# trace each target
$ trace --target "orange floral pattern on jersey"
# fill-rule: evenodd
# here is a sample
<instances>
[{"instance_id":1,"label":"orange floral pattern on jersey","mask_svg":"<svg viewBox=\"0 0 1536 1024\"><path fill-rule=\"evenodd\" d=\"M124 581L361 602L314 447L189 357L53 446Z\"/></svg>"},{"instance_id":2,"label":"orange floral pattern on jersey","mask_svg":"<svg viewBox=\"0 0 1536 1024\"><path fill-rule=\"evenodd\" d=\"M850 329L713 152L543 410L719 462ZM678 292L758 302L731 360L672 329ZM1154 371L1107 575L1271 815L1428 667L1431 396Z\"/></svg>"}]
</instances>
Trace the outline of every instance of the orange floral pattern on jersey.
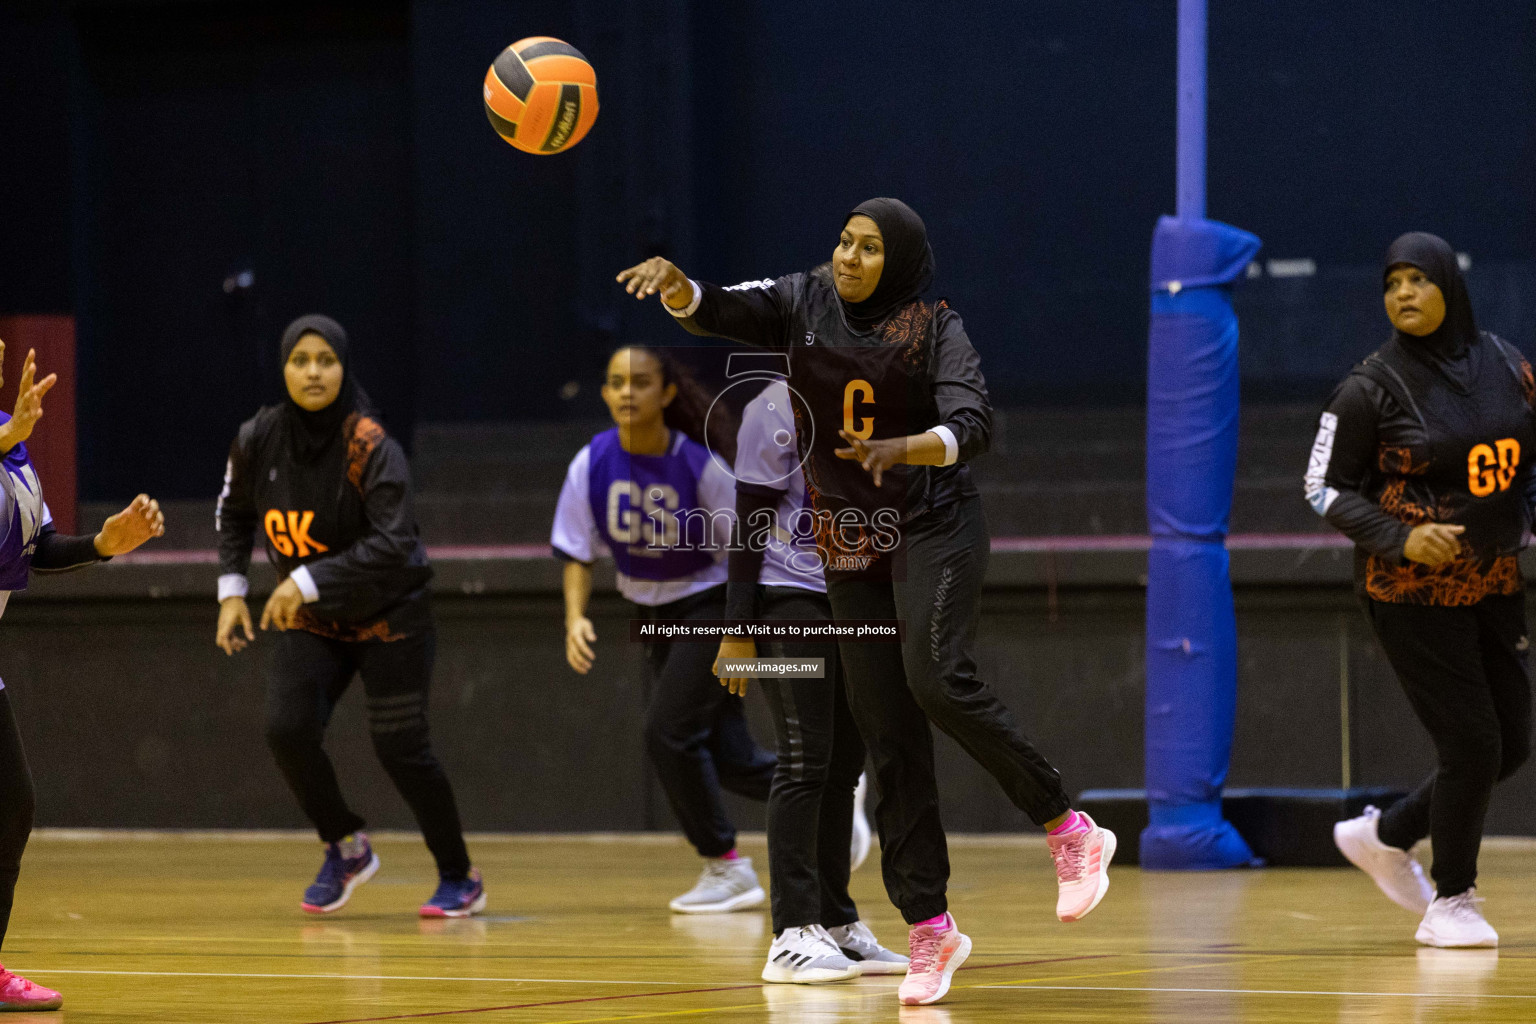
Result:
<instances>
[{"instance_id":1,"label":"orange floral pattern on jersey","mask_svg":"<svg viewBox=\"0 0 1536 1024\"><path fill-rule=\"evenodd\" d=\"M942 300L933 306L919 301L911 302L896 311L882 325L881 340L887 344L905 346L902 355L903 362L911 372L924 369L924 360L927 353L925 343L928 339L930 326L939 309L947 308L947 302Z\"/></svg>"},{"instance_id":2,"label":"orange floral pattern on jersey","mask_svg":"<svg viewBox=\"0 0 1536 1024\"><path fill-rule=\"evenodd\" d=\"M1378 454L1378 465L1381 472L1390 475L1416 475L1427 471L1427 466L1422 465L1414 467L1411 448L1381 445Z\"/></svg>"},{"instance_id":3,"label":"orange floral pattern on jersey","mask_svg":"<svg viewBox=\"0 0 1536 1024\"><path fill-rule=\"evenodd\" d=\"M808 505L813 514L812 521L815 542L825 567L837 571L846 571L841 567L854 566L860 571L866 571L887 553L876 547L871 531L864 525L839 529L835 524L836 510L814 485L808 474L805 481ZM800 403L790 403L799 438L810 436L810 425L802 422L803 412Z\"/></svg>"},{"instance_id":4,"label":"orange floral pattern on jersey","mask_svg":"<svg viewBox=\"0 0 1536 1024\"><path fill-rule=\"evenodd\" d=\"M825 505L824 500L818 505L821 496L807 480L807 495L811 508L817 512L813 519L816 544L825 568L833 573L868 572L883 558L888 557L890 552L877 545L875 533L861 520L856 526L837 525L835 512L821 510Z\"/></svg>"},{"instance_id":5,"label":"orange floral pattern on jersey","mask_svg":"<svg viewBox=\"0 0 1536 1024\"><path fill-rule=\"evenodd\" d=\"M1465 606L1475 604L1489 596L1509 596L1520 592L1524 585L1516 556L1502 556L1488 563L1466 556L1435 566L1412 562L1394 564L1373 554L1366 559L1365 591L1374 600L1390 603L1442 606ZM1410 448L1381 446L1377 459L1382 471L1396 476L1383 489L1377 502L1383 512L1411 526L1452 519L1450 509L1428 507L1405 497L1407 477L1424 473L1428 466L1414 462Z\"/></svg>"},{"instance_id":6,"label":"orange floral pattern on jersey","mask_svg":"<svg viewBox=\"0 0 1536 1024\"><path fill-rule=\"evenodd\" d=\"M360 625L344 624L320 618L306 608L302 608L293 616L292 627L329 639L347 642L358 642L375 641L388 643L405 639L407 635L393 633L384 618Z\"/></svg>"},{"instance_id":7,"label":"orange floral pattern on jersey","mask_svg":"<svg viewBox=\"0 0 1536 1024\"><path fill-rule=\"evenodd\" d=\"M1400 565L1393 565L1374 555L1368 558L1366 569L1366 591L1371 598L1387 603L1445 606L1471 606L1490 596L1509 596L1520 593L1524 585L1516 556L1500 556L1488 564L1471 558L1461 558L1436 566L1410 562Z\"/></svg>"},{"instance_id":8,"label":"orange floral pattern on jersey","mask_svg":"<svg viewBox=\"0 0 1536 1024\"><path fill-rule=\"evenodd\" d=\"M344 425L344 435L347 439L346 469L347 479L361 492L363 478L369 458L385 437L385 431L375 420L354 412Z\"/></svg>"}]
</instances>

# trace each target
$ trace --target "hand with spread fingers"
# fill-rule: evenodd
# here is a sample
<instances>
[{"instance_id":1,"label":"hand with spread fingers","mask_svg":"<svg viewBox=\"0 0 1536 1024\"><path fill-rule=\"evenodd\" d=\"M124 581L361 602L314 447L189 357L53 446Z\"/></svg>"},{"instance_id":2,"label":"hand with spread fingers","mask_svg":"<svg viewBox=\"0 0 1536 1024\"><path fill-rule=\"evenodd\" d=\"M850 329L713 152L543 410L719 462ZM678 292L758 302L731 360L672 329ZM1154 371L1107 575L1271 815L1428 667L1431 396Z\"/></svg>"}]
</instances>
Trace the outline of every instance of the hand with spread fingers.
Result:
<instances>
[{"instance_id":1,"label":"hand with spread fingers","mask_svg":"<svg viewBox=\"0 0 1536 1024\"><path fill-rule=\"evenodd\" d=\"M692 300L693 289L689 279L682 271L669 261L661 257L654 257L622 271L616 277L617 282L626 284L626 292L642 300L650 295L660 293L663 302L675 309L685 308Z\"/></svg>"},{"instance_id":2,"label":"hand with spread fingers","mask_svg":"<svg viewBox=\"0 0 1536 1024\"><path fill-rule=\"evenodd\" d=\"M40 381L35 380L36 370L36 350L29 350L24 363L18 388L17 400L11 419L0 427L0 452L7 452L30 437L37 422L43 415L42 399L58 380L57 374L50 374ZM5 345L0 340L0 364L3 364ZM3 374L0 374L0 385L3 385Z\"/></svg>"},{"instance_id":3,"label":"hand with spread fingers","mask_svg":"<svg viewBox=\"0 0 1536 1024\"><path fill-rule=\"evenodd\" d=\"M834 454L841 459L860 462L863 469L871 474L875 487L881 486L883 471L907 462L908 438L901 437L873 440L861 439L845 430L839 430L839 434L851 447L834 449Z\"/></svg>"},{"instance_id":4,"label":"hand with spread fingers","mask_svg":"<svg viewBox=\"0 0 1536 1024\"><path fill-rule=\"evenodd\" d=\"M150 540L164 535L164 515L157 501L144 494L140 494L122 511L108 518L96 536L94 542L95 549L102 557L111 557L132 551Z\"/></svg>"}]
</instances>

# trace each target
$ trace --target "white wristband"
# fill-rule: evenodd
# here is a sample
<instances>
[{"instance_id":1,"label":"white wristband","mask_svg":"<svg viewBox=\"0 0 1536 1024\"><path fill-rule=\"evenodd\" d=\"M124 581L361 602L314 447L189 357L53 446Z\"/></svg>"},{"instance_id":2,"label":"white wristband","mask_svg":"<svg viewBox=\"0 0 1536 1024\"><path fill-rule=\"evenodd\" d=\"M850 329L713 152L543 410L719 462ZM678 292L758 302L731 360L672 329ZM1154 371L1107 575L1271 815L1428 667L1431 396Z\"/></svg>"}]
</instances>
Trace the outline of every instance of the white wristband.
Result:
<instances>
[{"instance_id":1,"label":"white wristband","mask_svg":"<svg viewBox=\"0 0 1536 1024\"><path fill-rule=\"evenodd\" d=\"M689 279L689 283L692 289L692 299L686 307L678 309L672 307L663 301L662 305L676 318L690 318L696 311L702 299L702 290L696 281Z\"/></svg>"},{"instance_id":2,"label":"white wristband","mask_svg":"<svg viewBox=\"0 0 1536 1024\"><path fill-rule=\"evenodd\" d=\"M218 580L218 599L220 603L231 597L246 597L249 590L248 580L244 575L236 573L221 574Z\"/></svg>"},{"instance_id":3,"label":"white wristband","mask_svg":"<svg viewBox=\"0 0 1536 1024\"><path fill-rule=\"evenodd\" d=\"M290 573L290 578L295 582L304 598L304 603L312 603L319 600L319 594L318 589L307 567L301 565Z\"/></svg>"},{"instance_id":4,"label":"white wristband","mask_svg":"<svg viewBox=\"0 0 1536 1024\"><path fill-rule=\"evenodd\" d=\"M945 425L939 425L926 431L937 436L943 441L945 448L945 458L941 465L947 466L955 463L958 459L959 449L957 440L952 430Z\"/></svg>"}]
</instances>

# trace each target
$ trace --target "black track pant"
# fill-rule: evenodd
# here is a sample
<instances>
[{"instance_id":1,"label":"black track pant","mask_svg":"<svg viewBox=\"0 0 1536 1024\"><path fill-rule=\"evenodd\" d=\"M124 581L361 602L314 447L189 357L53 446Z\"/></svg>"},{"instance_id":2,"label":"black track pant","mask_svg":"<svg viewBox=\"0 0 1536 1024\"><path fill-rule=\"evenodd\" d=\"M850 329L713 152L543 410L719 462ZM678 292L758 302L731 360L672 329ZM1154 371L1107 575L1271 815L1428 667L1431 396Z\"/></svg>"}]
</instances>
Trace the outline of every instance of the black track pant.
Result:
<instances>
[{"instance_id":1,"label":"black track pant","mask_svg":"<svg viewBox=\"0 0 1536 1024\"><path fill-rule=\"evenodd\" d=\"M814 923L830 928L853 923L860 918L848 890L854 793L866 755L846 701L835 640L798 643L779 641L766 645L763 655L779 658L823 658L826 670L824 679L762 679L758 681L773 715L777 744L777 765L768 802L768 836L774 933ZM766 587L761 612L762 620L831 621L831 609L824 594L795 587Z\"/></svg>"},{"instance_id":2,"label":"black track pant","mask_svg":"<svg viewBox=\"0 0 1536 1024\"><path fill-rule=\"evenodd\" d=\"M1532 699L1527 657L1527 628L1523 593L1511 596L1494 596L1466 608L1366 602L1369 618L1412 707L1435 743L1438 766L1414 792L1383 812L1378 828L1381 841L1406 850L1428 835L1433 843L1432 875L1440 897L1454 896L1474 886L1486 810L1494 785L1514 773L1527 760L1530 744Z\"/></svg>"},{"instance_id":3,"label":"black track pant","mask_svg":"<svg viewBox=\"0 0 1536 1024\"><path fill-rule=\"evenodd\" d=\"M362 676L372 742L380 762L413 813L442 876L457 879L469 872L470 864L452 788L429 743L426 709L435 652L435 630L430 630L393 642L342 642L292 628L277 635L268 678L266 739L286 780L323 842L335 842L364 827L366 822L346 805L331 763L321 744L335 706L355 675Z\"/></svg>"},{"instance_id":4,"label":"black track pant","mask_svg":"<svg viewBox=\"0 0 1536 1024\"><path fill-rule=\"evenodd\" d=\"M33 825L35 806L35 795L30 772L7 692L0 687L0 945L4 939L8 925L22 857Z\"/></svg>"},{"instance_id":5,"label":"black track pant","mask_svg":"<svg viewBox=\"0 0 1536 1024\"><path fill-rule=\"evenodd\" d=\"M736 830L726 814L721 789L759 801L768 799L774 773L775 757L758 747L749 731L742 699L729 693L712 672L719 642L696 642L650 643L645 646L649 693L644 730L647 750L669 804L686 837L702 857L720 857L736 847ZM637 608L642 618L720 620L724 615L724 585L661 606Z\"/></svg>"},{"instance_id":6,"label":"black track pant","mask_svg":"<svg viewBox=\"0 0 1536 1024\"><path fill-rule=\"evenodd\" d=\"M902 528L903 550L895 583L829 578L829 597L837 620L898 619L905 621L904 643L840 643L850 708L872 759L877 785L876 821L882 845L882 868L888 895L909 924L944 913L949 866L934 767L930 721L953 739L996 779L1011 802L1041 826L1070 809L1057 772L1023 735L1007 708L978 676L973 655L980 593L989 552L989 540L979 498L971 497L924 514Z\"/></svg>"}]
</instances>

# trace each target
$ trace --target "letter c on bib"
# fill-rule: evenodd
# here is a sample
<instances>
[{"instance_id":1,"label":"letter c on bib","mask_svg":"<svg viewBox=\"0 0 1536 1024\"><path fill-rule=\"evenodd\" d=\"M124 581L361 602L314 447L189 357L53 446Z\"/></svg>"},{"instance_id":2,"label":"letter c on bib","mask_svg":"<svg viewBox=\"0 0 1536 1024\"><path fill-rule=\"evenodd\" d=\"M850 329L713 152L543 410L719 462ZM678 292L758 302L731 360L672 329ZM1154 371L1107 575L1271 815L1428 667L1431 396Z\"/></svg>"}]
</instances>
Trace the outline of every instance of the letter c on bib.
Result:
<instances>
[{"instance_id":1,"label":"letter c on bib","mask_svg":"<svg viewBox=\"0 0 1536 1024\"><path fill-rule=\"evenodd\" d=\"M854 409L856 401L874 405L874 393L872 385L864 379L853 379L845 386L843 430L852 436L867 441L872 435L874 426L872 417L859 417L855 427Z\"/></svg>"}]
</instances>

